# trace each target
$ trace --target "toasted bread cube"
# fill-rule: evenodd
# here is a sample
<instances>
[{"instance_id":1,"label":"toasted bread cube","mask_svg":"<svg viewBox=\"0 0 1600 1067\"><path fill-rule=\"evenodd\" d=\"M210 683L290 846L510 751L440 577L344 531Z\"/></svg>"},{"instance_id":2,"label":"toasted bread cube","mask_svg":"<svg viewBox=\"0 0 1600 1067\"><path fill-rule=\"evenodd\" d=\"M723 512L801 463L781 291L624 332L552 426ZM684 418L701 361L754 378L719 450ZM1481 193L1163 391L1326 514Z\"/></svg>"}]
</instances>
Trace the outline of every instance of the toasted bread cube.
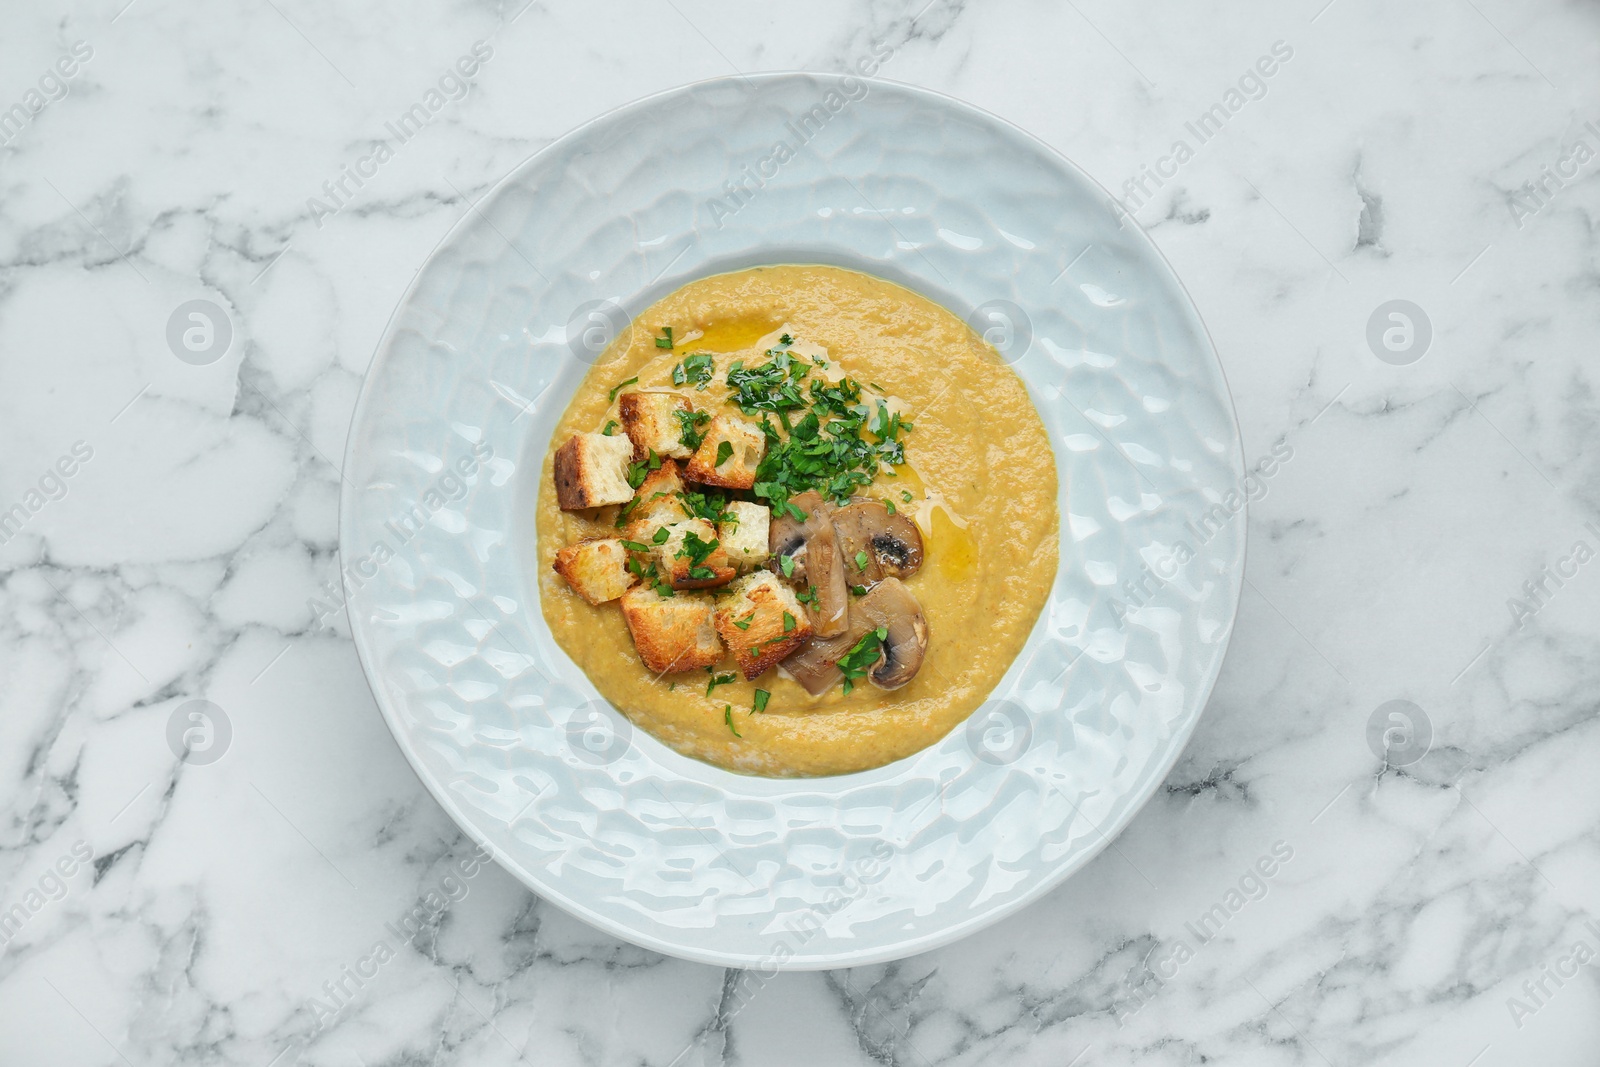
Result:
<instances>
[{"instance_id":1,"label":"toasted bread cube","mask_svg":"<svg viewBox=\"0 0 1600 1067\"><path fill-rule=\"evenodd\" d=\"M766 561L769 557L770 510L764 505L735 500L725 507L723 520L717 524L717 532L721 547L733 564L741 569L747 570Z\"/></svg>"},{"instance_id":2,"label":"toasted bread cube","mask_svg":"<svg viewBox=\"0 0 1600 1067\"><path fill-rule=\"evenodd\" d=\"M688 458L692 451L680 441L684 425L674 413L679 411L688 412L694 410L688 398L677 392L628 392L620 395L619 412L623 429L633 444L633 461L645 460L651 451L662 457Z\"/></svg>"},{"instance_id":3,"label":"toasted bread cube","mask_svg":"<svg viewBox=\"0 0 1600 1067\"><path fill-rule=\"evenodd\" d=\"M558 550L553 567L583 599L592 605L598 605L617 599L633 584L634 578L627 568L628 553L619 538L590 538Z\"/></svg>"},{"instance_id":4,"label":"toasted bread cube","mask_svg":"<svg viewBox=\"0 0 1600 1067\"><path fill-rule=\"evenodd\" d=\"M627 437L606 436L598 433L575 433L556 451L553 462L554 477L559 505L562 510L579 510L624 503L633 498L634 492L627 479L627 469L632 452L631 443Z\"/></svg>"},{"instance_id":5,"label":"toasted bread cube","mask_svg":"<svg viewBox=\"0 0 1600 1067\"><path fill-rule=\"evenodd\" d=\"M808 615L792 590L770 571L759 570L739 580L717 610L715 623L717 631L733 652L746 679L753 679L764 673L797 649L813 635L813 628Z\"/></svg>"},{"instance_id":6,"label":"toasted bread cube","mask_svg":"<svg viewBox=\"0 0 1600 1067\"><path fill-rule=\"evenodd\" d=\"M673 589L697 589L725 585L737 575L710 522L695 518L674 522L664 528L669 532L666 540L654 546L656 567L661 580L667 581ZM701 544L711 543L717 545L697 563L686 546L691 532ZM652 538L642 543L654 543Z\"/></svg>"},{"instance_id":7,"label":"toasted bread cube","mask_svg":"<svg viewBox=\"0 0 1600 1067\"><path fill-rule=\"evenodd\" d=\"M700 446L688 463L686 474L690 480L708 485L739 489L749 489L755 484L757 468L765 454L766 438L760 426L729 415L717 415L710 423ZM732 451L721 449L725 442ZM718 463L719 454L725 457Z\"/></svg>"},{"instance_id":8,"label":"toasted bread cube","mask_svg":"<svg viewBox=\"0 0 1600 1067\"><path fill-rule=\"evenodd\" d=\"M648 472L645 478L634 495L643 504L659 493L676 494L684 491L684 483L680 466L675 460L667 459L662 461L659 468Z\"/></svg>"},{"instance_id":9,"label":"toasted bread cube","mask_svg":"<svg viewBox=\"0 0 1600 1067\"><path fill-rule=\"evenodd\" d=\"M650 587L639 585L628 591L621 599L621 609L640 657L648 669L657 674L681 672L713 666L722 658L723 648L715 629L713 601L709 595L684 594L662 597Z\"/></svg>"},{"instance_id":10,"label":"toasted bread cube","mask_svg":"<svg viewBox=\"0 0 1600 1067\"><path fill-rule=\"evenodd\" d=\"M663 460L659 469L650 472L634 494L635 503L628 513L628 522L625 532L627 539L647 543L659 528L690 517L690 512L681 499L684 485L679 464L672 459Z\"/></svg>"}]
</instances>

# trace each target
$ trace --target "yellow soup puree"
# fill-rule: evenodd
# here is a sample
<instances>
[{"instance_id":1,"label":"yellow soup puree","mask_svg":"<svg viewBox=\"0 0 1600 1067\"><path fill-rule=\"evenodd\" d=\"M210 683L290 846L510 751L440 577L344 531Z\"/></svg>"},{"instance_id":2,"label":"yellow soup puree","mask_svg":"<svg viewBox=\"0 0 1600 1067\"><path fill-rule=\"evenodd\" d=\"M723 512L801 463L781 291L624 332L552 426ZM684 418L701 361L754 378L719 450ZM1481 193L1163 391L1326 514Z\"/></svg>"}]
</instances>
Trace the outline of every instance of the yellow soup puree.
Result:
<instances>
[{"instance_id":1,"label":"yellow soup puree","mask_svg":"<svg viewBox=\"0 0 1600 1067\"><path fill-rule=\"evenodd\" d=\"M551 568L557 549L586 537L616 537L616 506L583 513L559 510L547 453L537 502L538 578L544 616L556 640L604 696L636 724L679 752L737 772L769 776L819 776L866 770L905 757L941 739L980 705L1020 651L1048 595L1058 564L1057 476L1047 433L1021 381L977 334L949 310L900 286L864 274L826 266L783 265L757 268L695 280L653 305L601 355L576 392L557 428L549 453L575 432L595 432L619 417L612 389L637 376L630 389L678 388L702 411L739 415L724 379L730 363L759 366L784 332L794 337L794 354L826 357L830 379L842 372L862 384L866 402L883 395L914 429L904 435L906 464L884 468L858 495L887 500L916 521L924 540L924 565L905 583L920 602L930 633L921 671L903 688L884 692L863 678L847 696L838 685L817 698L776 670L745 682L730 653L716 670L737 677L706 695L710 675L702 670L656 677L641 663L617 603L589 606ZM714 354L715 376L704 391L671 382L674 365L697 351ZM772 694L764 713L752 710L756 688ZM654 340L670 325L675 347L659 348Z\"/></svg>"}]
</instances>

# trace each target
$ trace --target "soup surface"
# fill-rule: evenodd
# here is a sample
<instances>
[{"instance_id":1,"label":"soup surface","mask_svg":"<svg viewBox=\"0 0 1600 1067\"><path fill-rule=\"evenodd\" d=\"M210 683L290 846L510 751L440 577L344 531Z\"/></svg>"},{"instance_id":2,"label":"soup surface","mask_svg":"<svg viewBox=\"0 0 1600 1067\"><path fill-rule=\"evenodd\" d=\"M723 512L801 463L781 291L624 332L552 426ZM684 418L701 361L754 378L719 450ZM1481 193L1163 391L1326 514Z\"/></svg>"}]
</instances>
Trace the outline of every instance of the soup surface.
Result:
<instances>
[{"instance_id":1,"label":"soup surface","mask_svg":"<svg viewBox=\"0 0 1600 1067\"><path fill-rule=\"evenodd\" d=\"M785 265L749 269L693 281L652 306L602 354L570 401L545 457L537 502L538 578L543 614L556 640L605 697L635 724L678 751L734 771L765 776L816 776L861 771L907 756L941 739L981 704L1021 650L1049 594L1058 563L1057 473L1047 433L1022 382L984 341L951 311L898 285L861 273L825 266ZM881 398L913 428L903 434L905 463L883 469L856 495L886 501L915 521L924 541L924 562L904 583L919 601L927 623L926 654L914 678L900 689L883 690L863 679L847 693L839 685L816 697L776 669L747 682L730 655L713 669L657 675L644 666L617 603L586 603L552 567L558 550L588 537L617 537L617 507L565 512L559 508L551 457L573 433L597 433L619 418L617 390L678 389L703 411L739 415L724 376L736 360L755 367L784 336L795 359L815 359L819 379L854 378L869 405ZM710 381L674 383L674 369L698 352L712 354Z\"/></svg>"}]
</instances>

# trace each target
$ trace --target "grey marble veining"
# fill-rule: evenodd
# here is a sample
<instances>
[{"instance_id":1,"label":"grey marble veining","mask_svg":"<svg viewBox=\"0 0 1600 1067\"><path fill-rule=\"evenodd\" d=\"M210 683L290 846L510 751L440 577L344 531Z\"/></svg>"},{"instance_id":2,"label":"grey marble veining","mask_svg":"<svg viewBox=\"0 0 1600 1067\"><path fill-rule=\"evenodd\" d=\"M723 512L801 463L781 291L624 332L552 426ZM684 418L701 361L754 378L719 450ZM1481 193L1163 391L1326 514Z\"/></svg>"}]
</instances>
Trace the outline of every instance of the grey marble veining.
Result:
<instances>
[{"instance_id":1,"label":"grey marble veining","mask_svg":"<svg viewBox=\"0 0 1600 1067\"><path fill-rule=\"evenodd\" d=\"M1591 2L1224 5L705 5L206 6L115 0L16 8L0 38L0 505L13 509L0 555L0 1062L23 1064L971 1064L1593 1064L1600 1048L1600 726L1599 497L1593 352L1600 314L1600 11ZM310 604L336 575L338 465L359 381L389 314L418 265L475 197L529 153L606 108L685 81L764 69L843 69L886 45L882 76L954 93L1038 134L1123 198L1190 288L1228 371L1250 463L1274 459L1248 488L1252 543L1238 629L1211 706L1172 777L1112 849L1040 903L965 942L886 966L765 978L664 959L590 931L482 862L418 784L382 726L341 623L323 627ZM200 298L225 308L234 333L225 356L199 365L175 358L166 331L175 309ZM230 735L215 762L174 757L169 731L216 751L218 716L190 720L199 699L223 711ZM1374 315L1397 299L1421 309L1432 335L1419 355L1417 322ZM450 74L481 43L473 75ZM427 120L388 128L421 103Z\"/></svg>"}]
</instances>

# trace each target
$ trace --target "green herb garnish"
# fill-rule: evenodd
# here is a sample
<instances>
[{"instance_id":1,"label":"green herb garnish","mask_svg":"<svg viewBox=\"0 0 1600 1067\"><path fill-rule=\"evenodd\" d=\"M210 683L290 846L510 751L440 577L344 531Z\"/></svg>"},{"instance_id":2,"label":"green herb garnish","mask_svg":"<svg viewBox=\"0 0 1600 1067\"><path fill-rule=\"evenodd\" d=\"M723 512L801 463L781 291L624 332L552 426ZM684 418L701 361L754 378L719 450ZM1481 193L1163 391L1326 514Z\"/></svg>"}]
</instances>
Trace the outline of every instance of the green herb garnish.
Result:
<instances>
[{"instance_id":1,"label":"green herb garnish","mask_svg":"<svg viewBox=\"0 0 1600 1067\"><path fill-rule=\"evenodd\" d=\"M639 378L636 376L620 383L609 391L609 402L615 402L618 394L622 389L639 381Z\"/></svg>"},{"instance_id":2,"label":"green herb garnish","mask_svg":"<svg viewBox=\"0 0 1600 1067\"><path fill-rule=\"evenodd\" d=\"M643 483L649 472L660 468L661 460L654 450L650 450L646 460L635 462L630 462L627 469L627 480L631 488L638 489ZM636 502L631 500L628 505L629 511Z\"/></svg>"},{"instance_id":3,"label":"green herb garnish","mask_svg":"<svg viewBox=\"0 0 1600 1067\"><path fill-rule=\"evenodd\" d=\"M768 691L761 689L756 689L754 692L754 712L765 712L771 695Z\"/></svg>"},{"instance_id":4,"label":"green herb garnish","mask_svg":"<svg viewBox=\"0 0 1600 1067\"><path fill-rule=\"evenodd\" d=\"M721 490L707 489L703 492L685 492L685 503L691 516L703 519L714 525L724 520L728 499L727 494Z\"/></svg>"},{"instance_id":5,"label":"green herb garnish","mask_svg":"<svg viewBox=\"0 0 1600 1067\"><path fill-rule=\"evenodd\" d=\"M796 620L792 614L787 611L783 612L783 632L788 633L793 631L797 624Z\"/></svg>"},{"instance_id":6,"label":"green herb garnish","mask_svg":"<svg viewBox=\"0 0 1600 1067\"><path fill-rule=\"evenodd\" d=\"M866 570L870 561L866 552L862 550L857 552L854 558L858 570L862 571Z\"/></svg>"},{"instance_id":7,"label":"green herb garnish","mask_svg":"<svg viewBox=\"0 0 1600 1067\"><path fill-rule=\"evenodd\" d=\"M704 434L699 431L699 427L710 421L711 417L708 412L678 409L673 413L680 423L680 443L686 448L692 451L698 449L704 438Z\"/></svg>"},{"instance_id":8,"label":"green herb garnish","mask_svg":"<svg viewBox=\"0 0 1600 1067\"><path fill-rule=\"evenodd\" d=\"M742 739L742 736L736 728L733 723L731 715L731 703L725 706L725 723L735 736Z\"/></svg>"},{"instance_id":9,"label":"green herb garnish","mask_svg":"<svg viewBox=\"0 0 1600 1067\"><path fill-rule=\"evenodd\" d=\"M719 547L720 541L715 538L708 541L703 540L692 530L686 530L682 546L674 558L688 558L693 566L697 566L704 563L709 556ZM711 577L709 573L702 577Z\"/></svg>"},{"instance_id":10,"label":"green herb garnish","mask_svg":"<svg viewBox=\"0 0 1600 1067\"><path fill-rule=\"evenodd\" d=\"M887 637L887 627L879 627L866 633L836 665L844 676L844 692L847 696L854 686L854 680L864 676L880 656L883 643Z\"/></svg>"},{"instance_id":11,"label":"green herb garnish","mask_svg":"<svg viewBox=\"0 0 1600 1067\"><path fill-rule=\"evenodd\" d=\"M731 458L734 450L731 442L725 440L718 443L715 465L719 467L729 459Z\"/></svg>"},{"instance_id":12,"label":"green herb garnish","mask_svg":"<svg viewBox=\"0 0 1600 1067\"><path fill-rule=\"evenodd\" d=\"M661 329L663 336L654 339L655 347L663 349L669 349L673 348L673 329L670 325Z\"/></svg>"},{"instance_id":13,"label":"green herb garnish","mask_svg":"<svg viewBox=\"0 0 1600 1067\"><path fill-rule=\"evenodd\" d=\"M670 532L667 527L663 526L658 528L652 539L653 543L657 545L665 543L670 536Z\"/></svg>"},{"instance_id":14,"label":"green herb garnish","mask_svg":"<svg viewBox=\"0 0 1600 1067\"><path fill-rule=\"evenodd\" d=\"M768 502L775 512L782 512L791 496L814 489L843 506L858 489L871 483L878 474L906 462L902 434L912 428L881 402L874 408L862 398L860 384L847 376L835 384L820 378L808 378L811 367L783 350L769 350L770 361L757 367L730 369L726 379L734 394L728 398L746 415L761 415L768 448L756 472L753 496ZM787 433L785 437L773 423L774 417Z\"/></svg>"},{"instance_id":15,"label":"green herb garnish","mask_svg":"<svg viewBox=\"0 0 1600 1067\"><path fill-rule=\"evenodd\" d=\"M737 676L733 673L728 673L724 674L713 674L709 680L705 694L709 697L717 686L729 684L735 681Z\"/></svg>"},{"instance_id":16,"label":"green herb garnish","mask_svg":"<svg viewBox=\"0 0 1600 1067\"><path fill-rule=\"evenodd\" d=\"M702 352L689 355L680 363L674 366L672 373L672 380L675 385L693 384L702 391L714 376L714 359L711 353Z\"/></svg>"},{"instance_id":17,"label":"green herb garnish","mask_svg":"<svg viewBox=\"0 0 1600 1067\"><path fill-rule=\"evenodd\" d=\"M639 502L637 497L625 503L620 509L614 526L619 529L623 527L627 524L631 512L638 506ZM630 482L632 477L632 470L630 465L629 474ZM643 479L641 475L641 484Z\"/></svg>"},{"instance_id":18,"label":"green herb garnish","mask_svg":"<svg viewBox=\"0 0 1600 1067\"><path fill-rule=\"evenodd\" d=\"M785 577L792 577L795 567L795 563L792 555L784 555L780 557L780 568Z\"/></svg>"},{"instance_id":19,"label":"green herb garnish","mask_svg":"<svg viewBox=\"0 0 1600 1067\"><path fill-rule=\"evenodd\" d=\"M613 436L614 432L618 425L617 420L608 420L601 432L606 436Z\"/></svg>"}]
</instances>

